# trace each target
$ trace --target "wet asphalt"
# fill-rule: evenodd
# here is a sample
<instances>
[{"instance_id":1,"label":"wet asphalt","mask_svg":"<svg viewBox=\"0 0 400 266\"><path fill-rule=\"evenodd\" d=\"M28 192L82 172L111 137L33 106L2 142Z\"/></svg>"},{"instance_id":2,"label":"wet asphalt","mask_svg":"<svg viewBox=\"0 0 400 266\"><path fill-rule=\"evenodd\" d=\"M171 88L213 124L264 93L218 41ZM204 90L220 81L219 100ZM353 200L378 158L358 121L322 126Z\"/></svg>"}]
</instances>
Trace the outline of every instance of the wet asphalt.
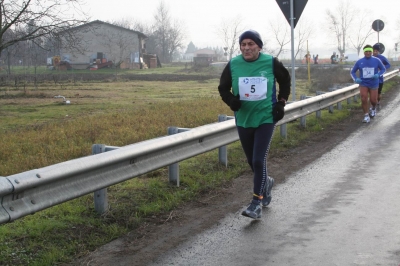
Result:
<instances>
[{"instance_id":1,"label":"wet asphalt","mask_svg":"<svg viewBox=\"0 0 400 266\"><path fill-rule=\"evenodd\" d=\"M191 239L155 260L151 265L256 265L322 265L326 266L341 265L385 265L400 266L400 95L381 110L374 119L323 156L294 174L287 177L286 182L275 186L272 191L272 202L268 208L264 208L262 219L254 220L239 215L246 206L235 213L231 213L210 229L198 235L194 235Z\"/></svg>"}]
</instances>

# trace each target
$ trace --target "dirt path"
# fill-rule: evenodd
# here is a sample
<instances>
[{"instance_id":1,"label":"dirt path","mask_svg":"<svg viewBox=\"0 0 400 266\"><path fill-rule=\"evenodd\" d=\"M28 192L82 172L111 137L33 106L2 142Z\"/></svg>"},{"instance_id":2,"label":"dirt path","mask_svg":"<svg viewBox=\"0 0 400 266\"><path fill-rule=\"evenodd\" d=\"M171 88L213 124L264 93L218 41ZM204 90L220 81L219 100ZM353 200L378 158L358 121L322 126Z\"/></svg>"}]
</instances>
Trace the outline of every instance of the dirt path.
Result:
<instances>
[{"instance_id":1,"label":"dirt path","mask_svg":"<svg viewBox=\"0 0 400 266\"><path fill-rule=\"evenodd\" d=\"M202 196L198 201L189 203L163 216L150 220L140 228L129 233L125 236L113 241L82 258L67 265L94 265L99 266L146 265L155 258L187 240L192 236L216 224L223 218L225 213L236 213L247 204L252 190L252 178L249 171L233 181L230 186L214 191ZM360 112L356 111L346 120L326 128L323 133L317 134L297 147L275 157L270 157L268 163L269 174L275 178L276 185L285 181L285 177L309 164L334 147L362 125ZM393 89L384 95L382 106L390 99L392 94L397 93L397 89Z\"/></svg>"}]
</instances>

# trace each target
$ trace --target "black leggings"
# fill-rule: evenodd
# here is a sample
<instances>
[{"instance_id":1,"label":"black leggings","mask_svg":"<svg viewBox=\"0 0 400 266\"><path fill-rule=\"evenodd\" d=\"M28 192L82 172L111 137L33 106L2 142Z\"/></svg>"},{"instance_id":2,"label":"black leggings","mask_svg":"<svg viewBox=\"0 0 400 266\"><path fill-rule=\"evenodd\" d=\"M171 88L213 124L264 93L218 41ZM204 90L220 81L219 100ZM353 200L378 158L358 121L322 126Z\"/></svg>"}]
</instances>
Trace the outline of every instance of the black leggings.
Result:
<instances>
[{"instance_id":1,"label":"black leggings","mask_svg":"<svg viewBox=\"0 0 400 266\"><path fill-rule=\"evenodd\" d=\"M379 83L378 92L378 94L381 94L383 86L383 83Z\"/></svg>"},{"instance_id":2,"label":"black leggings","mask_svg":"<svg viewBox=\"0 0 400 266\"><path fill-rule=\"evenodd\" d=\"M249 128L237 127L238 132L241 143L249 164L254 174L253 179L254 184L253 191L255 195L261 196L265 190L267 177L268 176L267 167L267 158L270 145L273 133L275 128L275 124L263 124L256 128Z\"/></svg>"}]
</instances>

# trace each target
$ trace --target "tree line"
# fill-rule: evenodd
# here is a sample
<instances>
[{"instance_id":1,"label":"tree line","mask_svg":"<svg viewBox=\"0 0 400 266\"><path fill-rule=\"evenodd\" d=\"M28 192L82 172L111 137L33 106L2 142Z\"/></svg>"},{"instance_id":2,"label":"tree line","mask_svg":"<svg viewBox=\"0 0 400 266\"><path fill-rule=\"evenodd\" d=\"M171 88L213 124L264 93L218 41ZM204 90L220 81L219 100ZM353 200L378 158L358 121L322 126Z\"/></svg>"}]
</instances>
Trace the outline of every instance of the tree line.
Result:
<instances>
[{"instance_id":1,"label":"tree line","mask_svg":"<svg viewBox=\"0 0 400 266\"><path fill-rule=\"evenodd\" d=\"M0 4L1 23L0 28L0 63L10 71L10 65L22 65L36 66L46 64L46 58L56 54L58 32L69 32L66 30L88 23L88 17L82 9L81 0L54 0L50 1L36 0L2 0ZM127 18L108 22L115 25L140 32L147 36L146 45L146 52L158 55L161 62L168 63L177 59L179 54L190 51L197 48L191 41L187 46L185 23L173 18L170 13L168 6L161 0L150 23ZM343 0L334 8L326 11L325 21L319 26L324 28L332 45L341 54L345 54L348 49L354 49L359 53L374 32L371 27L372 20L369 10L361 10L354 8L350 0ZM219 54L225 54L230 59L239 53L238 37L245 29L241 18L237 16L229 19L222 19L219 25L215 27L215 35L224 46L211 48ZM278 56L285 52L291 40L290 27L281 14L277 14L278 17L271 18L268 25L265 29L269 38L264 40L264 51ZM302 16L295 29L295 57L307 53L308 40L318 38L315 23L308 18ZM69 45L77 45L80 41L69 35ZM400 29L400 18L396 25Z\"/></svg>"}]
</instances>

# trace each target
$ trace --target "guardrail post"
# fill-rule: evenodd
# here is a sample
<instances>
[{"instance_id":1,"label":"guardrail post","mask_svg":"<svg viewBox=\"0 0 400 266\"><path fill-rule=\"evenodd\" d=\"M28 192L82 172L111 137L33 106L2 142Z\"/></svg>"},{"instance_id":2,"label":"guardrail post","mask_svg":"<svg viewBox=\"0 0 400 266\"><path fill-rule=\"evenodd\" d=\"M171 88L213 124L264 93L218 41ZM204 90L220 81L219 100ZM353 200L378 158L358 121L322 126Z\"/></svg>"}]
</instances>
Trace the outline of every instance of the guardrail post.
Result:
<instances>
[{"instance_id":1,"label":"guardrail post","mask_svg":"<svg viewBox=\"0 0 400 266\"><path fill-rule=\"evenodd\" d=\"M338 102L337 104L337 108L338 110L342 110L342 102ZM342 86L337 86L336 88L331 91L333 91L337 89L340 89L344 87ZM349 85L351 85L350 83Z\"/></svg>"},{"instance_id":2,"label":"guardrail post","mask_svg":"<svg viewBox=\"0 0 400 266\"><path fill-rule=\"evenodd\" d=\"M103 188L94 192L94 207L96 212L101 215L101 214L105 213L108 209L108 203L107 188ZM92 153L93 155L101 153L106 151L106 145L102 144L96 144L92 145Z\"/></svg>"},{"instance_id":3,"label":"guardrail post","mask_svg":"<svg viewBox=\"0 0 400 266\"><path fill-rule=\"evenodd\" d=\"M316 112L316 118L321 118L322 116L322 112L323 111L319 110L317 111ZM316 92L317 97L319 94L319 92Z\"/></svg>"},{"instance_id":4,"label":"guardrail post","mask_svg":"<svg viewBox=\"0 0 400 266\"><path fill-rule=\"evenodd\" d=\"M177 185L178 188L179 186L179 163L175 163L168 166L169 179L169 183L170 182ZM190 128L169 127L168 127L167 133L169 134L167 135L171 135L190 130Z\"/></svg>"},{"instance_id":5,"label":"guardrail post","mask_svg":"<svg viewBox=\"0 0 400 266\"><path fill-rule=\"evenodd\" d=\"M13 190L13 186L8 179L2 176L0 176L0 194L2 194L8 190L11 193ZM1 196L0 198L0 224L4 223L9 222L11 218L9 213L7 212L2 203L3 198Z\"/></svg>"},{"instance_id":6,"label":"guardrail post","mask_svg":"<svg viewBox=\"0 0 400 266\"><path fill-rule=\"evenodd\" d=\"M286 139L287 139L287 123L283 123L285 124L281 124L280 127L280 136ZM296 101L287 101L286 104L290 104Z\"/></svg>"},{"instance_id":7,"label":"guardrail post","mask_svg":"<svg viewBox=\"0 0 400 266\"><path fill-rule=\"evenodd\" d=\"M316 118L321 118L322 116L321 110L317 110L319 111L316 111Z\"/></svg>"},{"instance_id":8,"label":"guardrail post","mask_svg":"<svg viewBox=\"0 0 400 266\"><path fill-rule=\"evenodd\" d=\"M220 163L226 166L226 168L228 164L227 151L227 145L225 145L218 148L218 150L219 163ZM223 114L219 114L221 115L218 115L218 122L222 122L228 120L227 115Z\"/></svg>"},{"instance_id":9,"label":"guardrail post","mask_svg":"<svg viewBox=\"0 0 400 266\"><path fill-rule=\"evenodd\" d=\"M287 123L283 123L285 124L281 124L280 127L280 133L281 137L285 138L286 140L287 138Z\"/></svg>"},{"instance_id":10,"label":"guardrail post","mask_svg":"<svg viewBox=\"0 0 400 266\"><path fill-rule=\"evenodd\" d=\"M281 137L287 139L287 123L283 124L282 123L279 127L280 133L281 133ZM286 104L290 104L296 102L294 101L287 101Z\"/></svg>"},{"instance_id":11,"label":"guardrail post","mask_svg":"<svg viewBox=\"0 0 400 266\"><path fill-rule=\"evenodd\" d=\"M334 106L332 105L328 107L328 109L329 113L333 113L334 111ZM323 94L327 93L326 92L322 91L316 91L316 96ZM317 118L320 118L321 116L321 111L317 111L316 116L317 114ZM336 89L332 89L329 91L333 91Z\"/></svg>"},{"instance_id":12,"label":"guardrail post","mask_svg":"<svg viewBox=\"0 0 400 266\"><path fill-rule=\"evenodd\" d=\"M306 127L306 116L304 116L300 118L300 126L304 128ZM307 98L307 96L305 95L300 95L300 100L303 100Z\"/></svg>"},{"instance_id":13,"label":"guardrail post","mask_svg":"<svg viewBox=\"0 0 400 266\"><path fill-rule=\"evenodd\" d=\"M168 166L168 170L169 182L173 183L174 184L178 187L179 187L179 163L175 163ZM168 135L171 135L179 133L179 131L178 127L168 127Z\"/></svg>"}]
</instances>

